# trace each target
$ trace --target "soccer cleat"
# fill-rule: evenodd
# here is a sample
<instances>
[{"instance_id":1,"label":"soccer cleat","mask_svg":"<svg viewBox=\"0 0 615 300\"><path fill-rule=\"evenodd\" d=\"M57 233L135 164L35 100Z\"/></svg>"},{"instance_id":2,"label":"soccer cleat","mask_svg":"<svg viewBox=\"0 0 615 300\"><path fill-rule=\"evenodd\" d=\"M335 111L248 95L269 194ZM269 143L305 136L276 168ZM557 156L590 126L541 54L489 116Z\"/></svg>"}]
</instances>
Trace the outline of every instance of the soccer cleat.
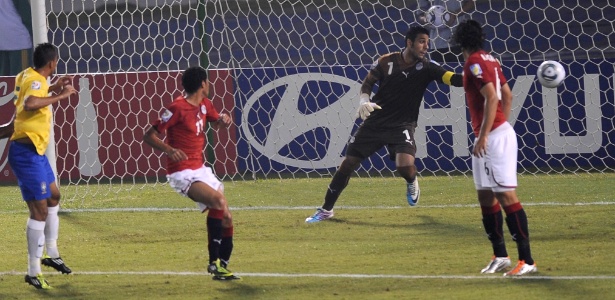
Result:
<instances>
[{"instance_id":1,"label":"soccer cleat","mask_svg":"<svg viewBox=\"0 0 615 300\"><path fill-rule=\"evenodd\" d=\"M489 264L484 268L481 271L482 274L490 274L501 271L511 266L511 262L509 258L510 257L499 257L493 256L493 257Z\"/></svg>"},{"instance_id":2,"label":"soccer cleat","mask_svg":"<svg viewBox=\"0 0 615 300\"><path fill-rule=\"evenodd\" d=\"M416 179L411 183L407 183L407 200L409 205L412 206L416 206L418 203L420 194L420 190L418 182L418 178L414 178Z\"/></svg>"},{"instance_id":3,"label":"soccer cleat","mask_svg":"<svg viewBox=\"0 0 615 300\"><path fill-rule=\"evenodd\" d=\"M207 271L209 273L214 275L212 279L217 280L234 280L239 279L241 278L235 275L230 271L221 265L221 263L219 259L218 259L210 264L209 265Z\"/></svg>"},{"instance_id":4,"label":"soccer cleat","mask_svg":"<svg viewBox=\"0 0 615 300\"><path fill-rule=\"evenodd\" d=\"M504 273L504 276L521 276L526 274L531 273L537 272L536 262L532 265L526 264L524 260L520 260L517 265L514 269L508 272Z\"/></svg>"},{"instance_id":5,"label":"soccer cleat","mask_svg":"<svg viewBox=\"0 0 615 300\"><path fill-rule=\"evenodd\" d=\"M332 218L334 214L333 210L329 211L326 210L322 208L318 208L314 214L310 217L306 218L305 222L308 223L314 223L318 222Z\"/></svg>"},{"instance_id":6,"label":"soccer cleat","mask_svg":"<svg viewBox=\"0 0 615 300\"><path fill-rule=\"evenodd\" d=\"M60 272L63 274L69 274L73 271L68 267L66 266L64 262L60 257L56 258L52 258L47 255L46 255L41 259L41 264L47 266L47 267L51 267Z\"/></svg>"},{"instance_id":7,"label":"soccer cleat","mask_svg":"<svg viewBox=\"0 0 615 300\"><path fill-rule=\"evenodd\" d=\"M230 275L227 275L223 276L219 275L215 275L211 278L214 280L225 281L235 280L239 280L242 278L233 274Z\"/></svg>"},{"instance_id":8,"label":"soccer cleat","mask_svg":"<svg viewBox=\"0 0 615 300\"><path fill-rule=\"evenodd\" d=\"M42 274L38 274L37 276L31 276L25 275L25 282L37 288L38 289L52 289L52 288L44 278Z\"/></svg>"}]
</instances>

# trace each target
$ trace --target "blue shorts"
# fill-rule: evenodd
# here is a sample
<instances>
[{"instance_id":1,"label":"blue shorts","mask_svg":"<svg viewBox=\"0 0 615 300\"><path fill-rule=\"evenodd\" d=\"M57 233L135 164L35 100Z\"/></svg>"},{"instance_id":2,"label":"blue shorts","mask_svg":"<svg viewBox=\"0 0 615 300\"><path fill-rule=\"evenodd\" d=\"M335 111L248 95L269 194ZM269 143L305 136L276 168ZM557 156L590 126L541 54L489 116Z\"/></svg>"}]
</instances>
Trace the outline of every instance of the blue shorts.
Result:
<instances>
[{"instance_id":1,"label":"blue shorts","mask_svg":"<svg viewBox=\"0 0 615 300\"><path fill-rule=\"evenodd\" d=\"M21 190L22 196L25 201L34 200L43 200L51 197L50 184L55 182L55 176L46 156L37 154L35 145L17 142L11 142L9 149L8 157L9 163L14 173L18 180L18 184Z\"/></svg>"}]
</instances>

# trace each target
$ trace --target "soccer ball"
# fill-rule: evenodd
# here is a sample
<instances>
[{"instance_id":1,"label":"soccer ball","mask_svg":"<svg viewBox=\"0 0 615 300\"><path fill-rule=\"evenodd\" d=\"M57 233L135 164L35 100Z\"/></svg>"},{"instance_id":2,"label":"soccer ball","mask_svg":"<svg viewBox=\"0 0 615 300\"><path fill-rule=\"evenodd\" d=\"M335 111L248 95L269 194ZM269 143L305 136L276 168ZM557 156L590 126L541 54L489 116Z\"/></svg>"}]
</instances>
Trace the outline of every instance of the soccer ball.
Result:
<instances>
[{"instance_id":1,"label":"soccer ball","mask_svg":"<svg viewBox=\"0 0 615 300\"><path fill-rule=\"evenodd\" d=\"M444 6L440 5L435 5L431 7L430 7L426 13L426 21L436 27L440 27L440 26L444 25L450 20L451 16Z\"/></svg>"},{"instance_id":2,"label":"soccer ball","mask_svg":"<svg viewBox=\"0 0 615 300\"><path fill-rule=\"evenodd\" d=\"M537 76L538 80L544 87L551 88L555 88L559 86L563 81L566 75L566 72L564 68L560 63L555 61L549 60L550 61L545 61L538 67Z\"/></svg>"}]
</instances>

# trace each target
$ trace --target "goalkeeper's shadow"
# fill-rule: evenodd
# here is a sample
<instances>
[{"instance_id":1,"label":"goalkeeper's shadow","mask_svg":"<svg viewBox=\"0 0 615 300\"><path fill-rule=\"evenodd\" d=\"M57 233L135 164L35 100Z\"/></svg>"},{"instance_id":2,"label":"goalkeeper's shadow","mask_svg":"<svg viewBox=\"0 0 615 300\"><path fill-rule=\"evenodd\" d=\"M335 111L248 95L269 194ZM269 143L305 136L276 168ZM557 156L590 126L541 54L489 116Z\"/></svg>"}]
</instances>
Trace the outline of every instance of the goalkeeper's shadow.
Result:
<instances>
[{"instance_id":1,"label":"goalkeeper's shadow","mask_svg":"<svg viewBox=\"0 0 615 300\"><path fill-rule=\"evenodd\" d=\"M357 226L366 226L372 228L376 227L385 228L396 228L401 229L410 227L413 224L394 224L378 222L375 220L372 222L363 221L352 219L340 218L336 216L336 217L325 221L334 223L350 225Z\"/></svg>"},{"instance_id":2,"label":"goalkeeper's shadow","mask_svg":"<svg viewBox=\"0 0 615 300\"><path fill-rule=\"evenodd\" d=\"M407 229L428 231L432 234L452 234L459 231L472 232L474 228L471 223L465 224L459 224L447 222L443 222L439 219L432 216L424 215L414 216L414 220L407 223L388 223L380 222L376 219L370 219L371 221L367 221L352 219L348 219L336 217L328 220L325 222L332 222L349 225L358 226L364 226L372 228L376 227L394 229Z\"/></svg>"}]
</instances>

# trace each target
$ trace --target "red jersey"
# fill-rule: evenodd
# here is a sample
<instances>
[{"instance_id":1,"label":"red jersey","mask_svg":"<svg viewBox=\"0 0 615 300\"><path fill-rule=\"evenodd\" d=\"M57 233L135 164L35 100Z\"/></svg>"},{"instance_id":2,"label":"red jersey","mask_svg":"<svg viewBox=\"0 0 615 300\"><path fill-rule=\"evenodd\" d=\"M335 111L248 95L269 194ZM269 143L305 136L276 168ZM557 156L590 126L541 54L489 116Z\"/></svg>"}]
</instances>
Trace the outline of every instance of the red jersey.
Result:
<instances>
[{"instance_id":1,"label":"red jersey","mask_svg":"<svg viewBox=\"0 0 615 300\"><path fill-rule=\"evenodd\" d=\"M219 114L209 99L204 98L198 106L191 105L183 96L179 96L170 104L162 114L159 120L152 125L159 133L167 132L166 136L167 142L173 148L180 149L187 154L188 159L178 162L174 162L167 158L167 173L171 174L175 172L187 169L198 169L204 165L204 160L203 151L206 141L204 130L206 121L212 122L219 120Z\"/></svg>"},{"instance_id":2,"label":"red jersey","mask_svg":"<svg viewBox=\"0 0 615 300\"><path fill-rule=\"evenodd\" d=\"M501 66L498 60L483 50L480 50L470 55L464 65L463 76L463 84L466 95L467 104L470 114L472 127L475 135L478 137L482 123L485 105L485 99L480 91L483 86L489 83L493 84L500 101L497 106L497 110L494 122L491 131L507 121L502 110L501 97L501 87L507 83L507 81L502 72Z\"/></svg>"}]
</instances>

